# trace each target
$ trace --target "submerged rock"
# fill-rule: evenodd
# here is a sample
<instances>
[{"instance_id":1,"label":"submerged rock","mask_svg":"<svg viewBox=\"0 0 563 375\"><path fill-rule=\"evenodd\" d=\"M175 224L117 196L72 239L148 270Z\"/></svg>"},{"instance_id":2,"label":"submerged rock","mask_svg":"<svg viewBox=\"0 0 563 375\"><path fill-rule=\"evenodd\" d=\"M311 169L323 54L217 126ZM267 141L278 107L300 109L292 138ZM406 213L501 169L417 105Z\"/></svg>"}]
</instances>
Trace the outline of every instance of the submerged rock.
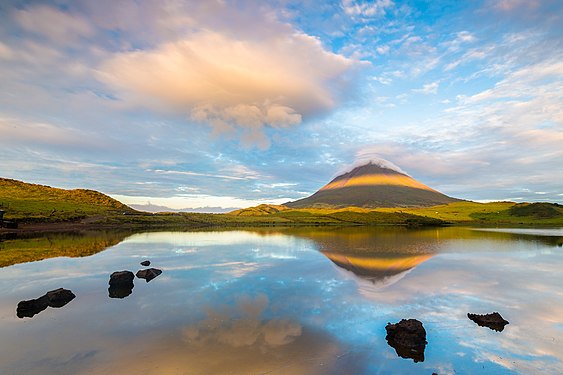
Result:
<instances>
[{"instance_id":1,"label":"submerged rock","mask_svg":"<svg viewBox=\"0 0 563 375\"><path fill-rule=\"evenodd\" d=\"M427 342L426 339L426 332L421 322L415 319L403 319L398 323L394 324L388 323L386 327L387 334L386 339L389 345L395 349L398 356L408 359L409 358L414 360L414 362L424 362L424 353Z\"/></svg>"},{"instance_id":2,"label":"submerged rock","mask_svg":"<svg viewBox=\"0 0 563 375\"><path fill-rule=\"evenodd\" d=\"M61 288L47 292L46 294L36 299L18 302L18 304L16 313L19 318L30 317L30 318L46 309L48 307L59 308L64 306L76 297L70 290Z\"/></svg>"},{"instance_id":3,"label":"submerged rock","mask_svg":"<svg viewBox=\"0 0 563 375\"><path fill-rule=\"evenodd\" d=\"M134 287L133 278L134 280L134 274L130 271L116 271L110 276L108 292L110 298L124 298L130 295Z\"/></svg>"},{"instance_id":4,"label":"submerged rock","mask_svg":"<svg viewBox=\"0 0 563 375\"><path fill-rule=\"evenodd\" d=\"M162 271L163 270L152 268L144 270L139 270L135 275L139 278L145 279L147 283L148 282L160 275Z\"/></svg>"},{"instance_id":5,"label":"submerged rock","mask_svg":"<svg viewBox=\"0 0 563 375\"><path fill-rule=\"evenodd\" d=\"M496 331L501 332L504 330L505 325L509 324L509 322L503 318L498 312L491 313L482 315L469 313L467 314L468 318L480 326L489 328Z\"/></svg>"},{"instance_id":6,"label":"submerged rock","mask_svg":"<svg viewBox=\"0 0 563 375\"><path fill-rule=\"evenodd\" d=\"M148 260L144 260L146 261L142 261L140 264L143 266L145 266L145 267L150 265L152 263Z\"/></svg>"}]
</instances>

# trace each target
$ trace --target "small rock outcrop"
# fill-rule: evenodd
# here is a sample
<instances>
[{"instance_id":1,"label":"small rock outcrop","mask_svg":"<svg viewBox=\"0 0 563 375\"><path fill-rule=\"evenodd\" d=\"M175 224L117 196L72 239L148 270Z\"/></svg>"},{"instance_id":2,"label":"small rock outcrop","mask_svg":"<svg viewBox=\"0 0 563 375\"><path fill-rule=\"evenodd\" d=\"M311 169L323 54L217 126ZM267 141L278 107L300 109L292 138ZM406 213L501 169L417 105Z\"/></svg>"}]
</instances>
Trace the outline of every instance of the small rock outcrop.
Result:
<instances>
[{"instance_id":1,"label":"small rock outcrop","mask_svg":"<svg viewBox=\"0 0 563 375\"><path fill-rule=\"evenodd\" d=\"M388 323L386 327L387 334L386 339L389 345L394 348L398 356L408 359L412 359L416 362L424 362L424 353L427 342L426 339L426 332L421 322L415 319L403 319L398 323L394 324Z\"/></svg>"},{"instance_id":2,"label":"small rock outcrop","mask_svg":"<svg viewBox=\"0 0 563 375\"><path fill-rule=\"evenodd\" d=\"M489 328L489 329L501 332L504 330L505 325L509 324L509 322L503 318L498 312L491 313L482 315L469 313L467 314L468 318L480 326Z\"/></svg>"},{"instance_id":3,"label":"small rock outcrop","mask_svg":"<svg viewBox=\"0 0 563 375\"><path fill-rule=\"evenodd\" d=\"M152 263L148 260L144 260L146 261L143 261L140 263L141 265L146 267L150 265Z\"/></svg>"},{"instance_id":4,"label":"small rock outcrop","mask_svg":"<svg viewBox=\"0 0 563 375\"><path fill-rule=\"evenodd\" d=\"M48 292L44 295L36 299L19 302L16 311L18 318L30 317L30 318L46 309L48 307L59 308L64 306L76 297L70 290L60 288Z\"/></svg>"},{"instance_id":5,"label":"small rock outcrop","mask_svg":"<svg viewBox=\"0 0 563 375\"><path fill-rule=\"evenodd\" d=\"M130 271L118 271L111 274L109 282L109 286L108 290L110 298L124 298L130 295L134 287L133 278L134 280L134 274Z\"/></svg>"},{"instance_id":6,"label":"small rock outcrop","mask_svg":"<svg viewBox=\"0 0 563 375\"><path fill-rule=\"evenodd\" d=\"M137 278L141 278L146 280L146 282L148 282L152 280L158 276L162 273L162 270L153 268L149 268L151 269L139 270L136 274Z\"/></svg>"}]
</instances>

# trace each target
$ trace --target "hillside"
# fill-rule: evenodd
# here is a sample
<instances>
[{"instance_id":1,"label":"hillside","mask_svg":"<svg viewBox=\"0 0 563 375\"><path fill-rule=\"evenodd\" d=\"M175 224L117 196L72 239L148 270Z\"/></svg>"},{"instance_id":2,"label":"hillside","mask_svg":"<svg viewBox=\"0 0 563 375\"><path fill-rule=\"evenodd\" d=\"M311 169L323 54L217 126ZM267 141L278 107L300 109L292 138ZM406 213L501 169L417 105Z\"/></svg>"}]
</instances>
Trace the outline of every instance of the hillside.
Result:
<instances>
[{"instance_id":1,"label":"hillside","mask_svg":"<svg viewBox=\"0 0 563 375\"><path fill-rule=\"evenodd\" d=\"M289 208L318 208L322 207L333 208L354 206L370 208L385 207L426 207L455 202L460 200L445 195L417 181L404 173L373 163L369 162L335 178L315 193L309 197L284 204Z\"/></svg>"},{"instance_id":2,"label":"hillside","mask_svg":"<svg viewBox=\"0 0 563 375\"><path fill-rule=\"evenodd\" d=\"M0 178L0 210L6 211L5 218L22 222L71 221L93 216L129 212L135 212L131 208L116 200L106 195L96 191L83 189L66 190L42 185L27 183L12 179Z\"/></svg>"}]
</instances>

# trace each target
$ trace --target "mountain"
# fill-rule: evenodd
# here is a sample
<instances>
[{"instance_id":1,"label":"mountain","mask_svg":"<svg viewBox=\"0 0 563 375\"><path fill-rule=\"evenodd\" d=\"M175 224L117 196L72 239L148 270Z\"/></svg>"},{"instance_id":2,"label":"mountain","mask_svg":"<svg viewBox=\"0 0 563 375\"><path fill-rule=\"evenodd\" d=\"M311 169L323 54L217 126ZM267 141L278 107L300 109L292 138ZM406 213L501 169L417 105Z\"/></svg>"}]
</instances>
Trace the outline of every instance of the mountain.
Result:
<instances>
[{"instance_id":1,"label":"mountain","mask_svg":"<svg viewBox=\"0 0 563 375\"><path fill-rule=\"evenodd\" d=\"M349 206L368 207L425 207L451 203L460 200L445 195L417 181L404 173L391 169L380 163L369 162L357 167L346 173L339 175L318 191L309 197L284 204L291 208L320 207L345 207Z\"/></svg>"}]
</instances>

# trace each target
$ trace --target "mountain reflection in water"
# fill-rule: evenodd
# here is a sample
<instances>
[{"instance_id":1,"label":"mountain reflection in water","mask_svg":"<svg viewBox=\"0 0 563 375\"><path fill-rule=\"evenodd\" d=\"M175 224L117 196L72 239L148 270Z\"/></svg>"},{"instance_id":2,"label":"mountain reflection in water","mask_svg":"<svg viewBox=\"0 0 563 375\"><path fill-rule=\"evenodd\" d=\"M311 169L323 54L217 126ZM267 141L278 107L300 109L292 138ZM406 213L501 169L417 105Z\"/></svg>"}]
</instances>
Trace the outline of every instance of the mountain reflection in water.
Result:
<instances>
[{"instance_id":1,"label":"mountain reflection in water","mask_svg":"<svg viewBox=\"0 0 563 375\"><path fill-rule=\"evenodd\" d=\"M383 287L391 285L401 279L408 272L419 264L431 258L433 255L429 255L385 256L367 256L363 257L346 255L335 253L331 253L323 251L322 254L329 258L333 263L342 268L353 273L361 278L369 281L376 287Z\"/></svg>"},{"instance_id":2,"label":"mountain reflection in water","mask_svg":"<svg viewBox=\"0 0 563 375\"><path fill-rule=\"evenodd\" d=\"M264 228L230 231L164 232L134 234L108 249L83 258L60 257L0 268L0 374L101 374L114 373L175 374L357 374L474 374L563 373L563 253L560 247L563 231L486 231L463 228ZM423 362L403 359L385 342L387 322L398 322L405 317L421 320L428 335ZM134 293L121 300L108 298L108 277L114 270L137 270L142 259L146 259L163 271L155 281L135 283ZM61 309L46 309L31 319L17 319L16 308L19 302L61 287L70 288L78 297ZM483 314L496 310L511 323L501 333L481 328L466 317L468 312ZM84 239L60 237L46 249L74 247ZM7 242L11 253L20 246L29 248L29 241ZM120 239L111 235L102 238Z\"/></svg>"}]
</instances>

